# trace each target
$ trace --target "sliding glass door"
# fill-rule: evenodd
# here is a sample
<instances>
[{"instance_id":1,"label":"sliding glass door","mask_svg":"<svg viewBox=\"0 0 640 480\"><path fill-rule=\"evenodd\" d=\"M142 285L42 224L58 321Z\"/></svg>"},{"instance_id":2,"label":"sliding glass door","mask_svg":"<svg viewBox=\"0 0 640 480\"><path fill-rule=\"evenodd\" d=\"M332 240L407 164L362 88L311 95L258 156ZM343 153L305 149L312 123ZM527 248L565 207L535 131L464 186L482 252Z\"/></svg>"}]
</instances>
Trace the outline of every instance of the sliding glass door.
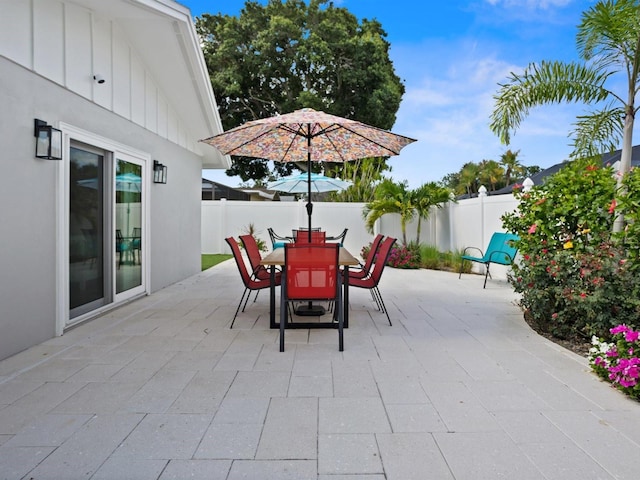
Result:
<instances>
[{"instance_id":1,"label":"sliding glass door","mask_svg":"<svg viewBox=\"0 0 640 480\"><path fill-rule=\"evenodd\" d=\"M77 142L71 142L69 160L69 190L68 269L69 313L67 326L73 324L77 319L102 307L145 292L145 271L146 267L144 242L146 237L145 206L145 160L137 157Z\"/></svg>"}]
</instances>

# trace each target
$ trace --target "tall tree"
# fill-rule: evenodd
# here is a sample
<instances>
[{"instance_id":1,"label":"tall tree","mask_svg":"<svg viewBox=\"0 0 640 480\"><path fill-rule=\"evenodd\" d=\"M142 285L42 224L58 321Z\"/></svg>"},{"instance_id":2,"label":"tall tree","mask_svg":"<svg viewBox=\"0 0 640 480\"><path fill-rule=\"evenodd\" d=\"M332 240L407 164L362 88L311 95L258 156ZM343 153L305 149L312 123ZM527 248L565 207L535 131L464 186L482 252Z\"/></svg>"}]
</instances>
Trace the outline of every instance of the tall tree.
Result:
<instances>
[{"instance_id":1,"label":"tall tree","mask_svg":"<svg viewBox=\"0 0 640 480\"><path fill-rule=\"evenodd\" d=\"M368 203L363 210L363 216L365 220L365 227L372 233L375 222L384 215L390 213L399 214L401 227L403 244L407 246L406 225L416 217L418 217L417 244L420 240L421 218L428 218L431 206L441 206L440 204L448 201L450 197L450 190L435 183L427 183L414 190L409 190L407 181L396 183L389 179L385 179L375 188L374 200Z\"/></svg>"},{"instance_id":2,"label":"tall tree","mask_svg":"<svg viewBox=\"0 0 640 480\"><path fill-rule=\"evenodd\" d=\"M584 12L577 33L577 48L583 63L575 62L544 61L530 64L522 74L511 73L507 83L501 84L495 99L495 107L491 119L491 128L505 144L509 144L511 132L517 129L532 107L546 104L566 102L582 102L600 108L577 118L573 135L573 157L589 157L615 150L622 138L621 164L618 186L623 188L623 177L630 169L634 118L636 113L635 98L638 92L640 73L640 5L638 0L601 0ZM626 89L616 92L605 87L608 79L622 71L626 76ZM614 231L621 231L624 221L619 215L614 224ZM620 86L614 81L610 81L613 88Z\"/></svg>"},{"instance_id":3,"label":"tall tree","mask_svg":"<svg viewBox=\"0 0 640 480\"><path fill-rule=\"evenodd\" d=\"M519 150L515 151L515 152L510 149L508 149L501 155L500 160L500 165L502 165L504 169L505 184L510 186L513 177L517 178L521 176L524 172L524 167L517 158L520 152Z\"/></svg>"},{"instance_id":4,"label":"tall tree","mask_svg":"<svg viewBox=\"0 0 640 480\"><path fill-rule=\"evenodd\" d=\"M224 129L229 129L249 121L308 107L360 121L388 130L393 126L405 87L396 74L389 56L389 44L386 40L386 34L378 20L359 20L345 8L337 8L328 0L271 0L264 6L254 1L248 0L238 17L205 14L196 19L196 28L203 42L203 49ZM263 178L269 174L269 164L264 160L234 157L234 164L227 174L240 176L244 181ZM289 164L274 164L278 175L288 175L293 167Z\"/></svg>"},{"instance_id":5,"label":"tall tree","mask_svg":"<svg viewBox=\"0 0 640 480\"><path fill-rule=\"evenodd\" d=\"M411 191L411 198L418 217L416 243L420 245L420 240L422 219L428 219L432 207L435 206L439 208L450 199L451 191L447 188L441 186L434 182L429 182Z\"/></svg>"},{"instance_id":6,"label":"tall tree","mask_svg":"<svg viewBox=\"0 0 640 480\"><path fill-rule=\"evenodd\" d=\"M490 185L491 191L495 191L498 184L504 184L505 170L501 167L499 163L494 160L483 160L480 164L480 168L478 176L479 181L483 184L486 183Z\"/></svg>"},{"instance_id":7,"label":"tall tree","mask_svg":"<svg viewBox=\"0 0 640 480\"><path fill-rule=\"evenodd\" d=\"M478 186L478 180L480 168L478 164L472 162L468 162L461 168L459 176L460 186L464 191L459 191L455 193L464 193L465 190L469 196L473 193L477 192Z\"/></svg>"},{"instance_id":8,"label":"tall tree","mask_svg":"<svg viewBox=\"0 0 640 480\"><path fill-rule=\"evenodd\" d=\"M401 226L403 244L407 245L406 226L414 217L416 213L415 208L412 202L412 197L407 181L396 183L389 179L384 179L376 188L374 196L374 200L365 205L363 212L363 216L365 219L365 227L372 233L375 222L384 215L390 213L394 213L399 214Z\"/></svg>"}]
</instances>

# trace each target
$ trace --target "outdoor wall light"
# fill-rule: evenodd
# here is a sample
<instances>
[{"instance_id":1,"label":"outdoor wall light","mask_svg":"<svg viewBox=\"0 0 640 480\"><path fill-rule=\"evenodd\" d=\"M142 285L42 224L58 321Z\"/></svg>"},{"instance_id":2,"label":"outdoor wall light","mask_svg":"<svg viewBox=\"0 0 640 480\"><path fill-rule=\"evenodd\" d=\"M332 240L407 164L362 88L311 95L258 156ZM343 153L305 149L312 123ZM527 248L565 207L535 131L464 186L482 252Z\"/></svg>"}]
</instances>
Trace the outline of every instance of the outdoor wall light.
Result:
<instances>
[{"instance_id":1,"label":"outdoor wall light","mask_svg":"<svg viewBox=\"0 0 640 480\"><path fill-rule=\"evenodd\" d=\"M156 160L154 160L153 169L153 182L160 184L167 184L167 167Z\"/></svg>"},{"instance_id":2,"label":"outdoor wall light","mask_svg":"<svg viewBox=\"0 0 640 480\"><path fill-rule=\"evenodd\" d=\"M44 121L38 119L34 119L34 134L36 138L36 150L35 154L36 158L55 160L62 160L62 131L51 126L50 126Z\"/></svg>"}]
</instances>

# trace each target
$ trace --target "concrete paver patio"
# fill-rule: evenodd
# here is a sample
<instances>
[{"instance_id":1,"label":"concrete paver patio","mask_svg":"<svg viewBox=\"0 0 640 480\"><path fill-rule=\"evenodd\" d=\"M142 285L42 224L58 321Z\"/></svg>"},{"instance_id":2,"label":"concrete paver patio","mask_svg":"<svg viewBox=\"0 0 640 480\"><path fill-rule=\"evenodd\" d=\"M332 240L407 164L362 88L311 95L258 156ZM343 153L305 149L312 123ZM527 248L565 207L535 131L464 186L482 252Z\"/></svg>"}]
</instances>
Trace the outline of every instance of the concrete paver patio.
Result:
<instances>
[{"instance_id":1,"label":"concrete paver patio","mask_svg":"<svg viewBox=\"0 0 640 480\"><path fill-rule=\"evenodd\" d=\"M285 353L278 352L278 331L268 329L268 295L264 292L240 314L232 331L228 327L243 288L234 264L230 261L115 310L47 342L0 362L0 479L110 479L160 480L179 479L369 480L620 479L640 479L640 405L598 380L590 371L586 360L537 335L525 324L510 287L503 281L491 280L483 291L483 277L425 270L385 270L380 286L394 325L389 327L385 316L375 310L368 291L351 290L351 326L345 332L345 352L338 352L337 330L288 330Z\"/></svg>"}]
</instances>

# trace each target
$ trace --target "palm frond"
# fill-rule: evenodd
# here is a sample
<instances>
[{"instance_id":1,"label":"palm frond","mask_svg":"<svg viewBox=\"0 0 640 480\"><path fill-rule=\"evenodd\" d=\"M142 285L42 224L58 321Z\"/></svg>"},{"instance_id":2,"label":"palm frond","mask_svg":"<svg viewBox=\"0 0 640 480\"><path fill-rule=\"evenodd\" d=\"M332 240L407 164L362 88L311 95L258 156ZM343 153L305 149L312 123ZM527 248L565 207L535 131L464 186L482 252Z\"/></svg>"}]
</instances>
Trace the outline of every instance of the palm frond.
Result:
<instances>
[{"instance_id":1,"label":"palm frond","mask_svg":"<svg viewBox=\"0 0 640 480\"><path fill-rule=\"evenodd\" d=\"M602 101L611 96L618 98L603 86L611 73L582 64L576 63L552 62L544 61L539 64L530 64L522 74L511 73L507 83L501 84L498 93L494 96L495 108L491 116L490 128L505 144L509 144L511 132L516 130L532 108L540 105L568 102L574 102L593 103Z\"/></svg>"},{"instance_id":2,"label":"palm frond","mask_svg":"<svg viewBox=\"0 0 640 480\"><path fill-rule=\"evenodd\" d=\"M624 108L608 108L588 115L578 116L571 134L573 140L572 145L574 149L570 157L590 157L615 150L619 145L623 136L624 116Z\"/></svg>"}]
</instances>

